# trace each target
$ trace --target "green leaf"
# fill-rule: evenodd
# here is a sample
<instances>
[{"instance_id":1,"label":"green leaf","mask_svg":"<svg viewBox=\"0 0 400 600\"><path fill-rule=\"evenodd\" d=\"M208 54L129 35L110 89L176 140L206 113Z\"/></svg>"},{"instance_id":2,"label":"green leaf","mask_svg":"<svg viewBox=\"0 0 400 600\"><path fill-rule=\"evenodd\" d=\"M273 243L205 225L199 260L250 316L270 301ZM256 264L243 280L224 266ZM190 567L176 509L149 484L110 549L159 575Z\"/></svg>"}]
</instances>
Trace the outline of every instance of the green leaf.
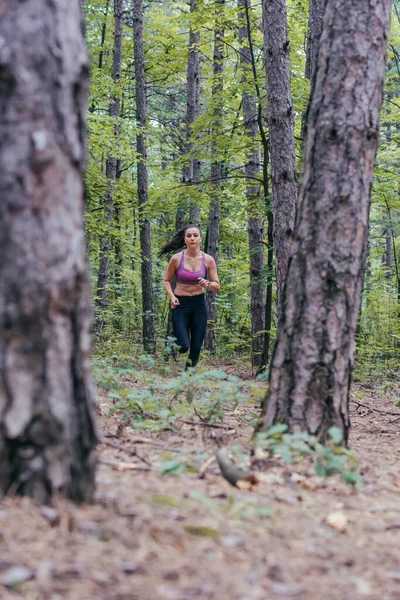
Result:
<instances>
[{"instance_id":1,"label":"green leaf","mask_svg":"<svg viewBox=\"0 0 400 600\"><path fill-rule=\"evenodd\" d=\"M318 459L315 463L315 471L316 475L322 477L326 477L327 475L327 471L323 463L319 460Z\"/></svg>"},{"instance_id":2,"label":"green leaf","mask_svg":"<svg viewBox=\"0 0 400 600\"><path fill-rule=\"evenodd\" d=\"M180 462L181 461L173 460L169 460L164 462L160 465L160 470L161 474L166 475L173 474L177 474L182 472L185 471L185 465Z\"/></svg>"},{"instance_id":3,"label":"green leaf","mask_svg":"<svg viewBox=\"0 0 400 600\"><path fill-rule=\"evenodd\" d=\"M332 441L335 445L339 445L342 443L343 439L343 433L341 429L337 427L331 427L328 431L329 436L330 436Z\"/></svg>"},{"instance_id":4,"label":"green leaf","mask_svg":"<svg viewBox=\"0 0 400 600\"><path fill-rule=\"evenodd\" d=\"M354 471L348 471L344 470L346 471L342 471L341 475L343 480L351 485L356 486L354 485L359 485L362 483L362 479L360 474L358 472Z\"/></svg>"},{"instance_id":5,"label":"green leaf","mask_svg":"<svg viewBox=\"0 0 400 600\"><path fill-rule=\"evenodd\" d=\"M214 529L208 527L193 525L185 525L184 530L192 535L199 536L209 537L214 538L220 537L222 534L218 531Z\"/></svg>"},{"instance_id":6,"label":"green leaf","mask_svg":"<svg viewBox=\"0 0 400 600\"><path fill-rule=\"evenodd\" d=\"M279 436L284 433L288 430L288 425L284 424L277 424L273 426L266 432L266 433L268 437Z\"/></svg>"}]
</instances>

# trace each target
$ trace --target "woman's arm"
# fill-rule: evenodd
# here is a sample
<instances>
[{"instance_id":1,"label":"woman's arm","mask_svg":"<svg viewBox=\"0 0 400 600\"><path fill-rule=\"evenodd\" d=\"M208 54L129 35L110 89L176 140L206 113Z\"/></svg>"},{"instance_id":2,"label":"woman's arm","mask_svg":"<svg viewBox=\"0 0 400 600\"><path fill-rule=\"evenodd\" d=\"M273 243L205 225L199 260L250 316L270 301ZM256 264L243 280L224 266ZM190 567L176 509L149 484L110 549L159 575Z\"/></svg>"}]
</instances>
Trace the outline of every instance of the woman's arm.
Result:
<instances>
[{"instance_id":1,"label":"woman's arm","mask_svg":"<svg viewBox=\"0 0 400 600\"><path fill-rule=\"evenodd\" d=\"M215 292L219 292L220 288L220 284L218 276L216 264L214 258L209 255L206 255L207 257L206 267L210 278L210 281L200 278L199 280L199 284L211 291Z\"/></svg>"},{"instance_id":2,"label":"woman's arm","mask_svg":"<svg viewBox=\"0 0 400 600\"><path fill-rule=\"evenodd\" d=\"M173 308L179 304L179 300L175 296L171 286L171 281L175 274L177 269L178 261L178 255L174 255L170 260L165 274L163 282L164 288L171 302L171 307Z\"/></svg>"}]
</instances>

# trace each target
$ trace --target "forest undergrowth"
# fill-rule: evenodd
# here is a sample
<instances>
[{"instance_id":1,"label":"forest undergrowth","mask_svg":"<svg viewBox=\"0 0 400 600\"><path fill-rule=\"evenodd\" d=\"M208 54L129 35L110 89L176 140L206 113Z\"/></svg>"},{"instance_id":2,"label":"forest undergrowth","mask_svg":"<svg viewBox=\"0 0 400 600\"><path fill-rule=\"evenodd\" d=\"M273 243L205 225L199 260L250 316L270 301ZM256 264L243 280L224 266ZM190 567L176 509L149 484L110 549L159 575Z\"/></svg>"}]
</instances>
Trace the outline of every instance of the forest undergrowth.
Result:
<instances>
[{"instance_id":1,"label":"forest undergrowth","mask_svg":"<svg viewBox=\"0 0 400 600\"><path fill-rule=\"evenodd\" d=\"M311 599L323 596L329 600L362 598L397 599L400 576L397 553L400 531L399 494L400 412L394 381L359 381L353 384L351 404L352 429L349 454L343 453L334 430L323 461L316 442L308 437L289 436L279 425L254 446L250 443L260 410L260 402L267 385L265 381L255 380L243 361L230 359L207 361L194 373L182 373L182 365L173 362L155 363L146 356L135 360L97 357L93 362L98 390L100 442L96 500L92 506L77 507L60 498L50 507L37 506L27 499L5 499L0 515L3 524L0 542L2 598L106 600L188 600L192 598L222 600L259 600L289 597ZM256 476L244 479L235 488L222 477L215 454L223 446L239 468Z\"/></svg>"}]
</instances>

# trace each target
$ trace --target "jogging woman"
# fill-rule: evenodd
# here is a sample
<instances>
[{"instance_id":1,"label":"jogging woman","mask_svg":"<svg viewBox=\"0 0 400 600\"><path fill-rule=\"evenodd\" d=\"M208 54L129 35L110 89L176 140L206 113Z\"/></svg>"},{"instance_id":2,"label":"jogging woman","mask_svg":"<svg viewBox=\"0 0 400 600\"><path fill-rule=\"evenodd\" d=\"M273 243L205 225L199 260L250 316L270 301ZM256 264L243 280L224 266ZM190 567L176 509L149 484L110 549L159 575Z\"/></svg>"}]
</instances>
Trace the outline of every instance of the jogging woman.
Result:
<instances>
[{"instance_id":1,"label":"jogging woman","mask_svg":"<svg viewBox=\"0 0 400 600\"><path fill-rule=\"evenodd\" d=\"M189 356L185 367L195 367L199 359L201 347L204 339L207 322L207 309L204 290L218 292L220 287L215 260L209 255L201 251L202 234L199 226L191 224L178 231L174 238L161 249L160 256L176 252L170 259L164 278L164 288L169 298L172 311L172 321L174 334L176 338L180 353L186 353L189 349ZM176 278L176 289L172 291L171 282L175 274Z\"/></svg>"}]
</instances>

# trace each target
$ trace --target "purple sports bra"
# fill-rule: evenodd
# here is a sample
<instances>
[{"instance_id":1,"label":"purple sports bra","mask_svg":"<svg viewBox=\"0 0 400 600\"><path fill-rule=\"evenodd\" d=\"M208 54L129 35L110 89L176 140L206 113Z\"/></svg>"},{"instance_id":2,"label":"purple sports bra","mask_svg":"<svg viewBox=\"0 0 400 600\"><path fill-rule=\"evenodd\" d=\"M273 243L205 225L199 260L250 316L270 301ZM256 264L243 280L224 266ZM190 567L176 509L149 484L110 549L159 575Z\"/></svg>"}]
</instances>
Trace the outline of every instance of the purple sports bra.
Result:
<instances>
[{"instance_id":1,"label":"purple sports bra","mask_svg":"<svg viewBox=\"0 0 400 600\"><path fill-rule=\"evenodd\" d=\"M205 278L206 276L206 272L205 255L206 254L202 253L202 265L200 270L196 271L191 271L184 268L184 252L183 250L178 268L176 272L176 282L180 284L187 285L194 285L198 284L198 277Z\"/></svg>"}]
</instances>

